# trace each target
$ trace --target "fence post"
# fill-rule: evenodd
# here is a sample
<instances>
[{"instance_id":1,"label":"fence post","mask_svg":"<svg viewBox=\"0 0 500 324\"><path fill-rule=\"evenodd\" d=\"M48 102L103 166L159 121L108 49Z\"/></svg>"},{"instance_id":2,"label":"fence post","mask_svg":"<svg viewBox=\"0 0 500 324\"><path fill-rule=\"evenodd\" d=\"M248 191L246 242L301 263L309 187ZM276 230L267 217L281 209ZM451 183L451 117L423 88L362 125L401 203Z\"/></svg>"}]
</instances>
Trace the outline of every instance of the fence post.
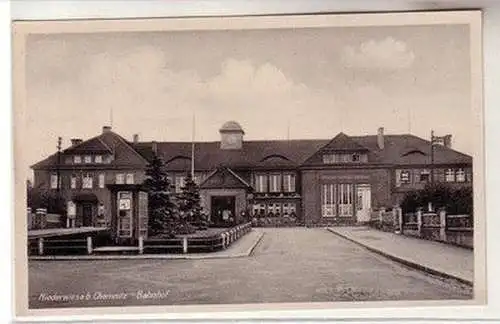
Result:
<instances>
[{"instance_id":1,"label":"fence post","mask_svg":"<svg viewBox=\"0 0 500 324\"><path fill-rule=\"evenodd\" d=\"M38 240L38 253L39 255L43 255L44 253L44 240L41 236Z\"/></svg>"},{"instance_id":2,"label":"fence post","mask_svg":"<svg viewBox=\"0 0 500 324\"><path fill-rule=\"evenodd\" d=\"M440 225L440 240L444 242L446 242L447 237L446 236L446 210L445 208L441 208L439 211Z\"/></svg>"},{"instance_id":3,"label":"fence post","mask_svg":"<svg viewBox=\"0 0 500 324\"><path fill-rule=\"evenodd\" d=\"M31 211L32 211L30 207L28 207L27 210L27 224L28 230L31 230L32 228L32 216Z\"/></svg>"},{"instance_id":4,"label":"fence post","mask_svg":"<svg viewBox=\"0 0 500 324\"><path fill-rule=\"evenodd\" d=\"M402 209L401 207L397 207L397 211L399 223L399 228L400 234L403 234L404 226L404 221L403 216Z\"/></svg>"},{"instance_id":5,"label":"fence post","mask_svg":"<svg viewBox=\"0 0 500 324\"><path fill-rule=\"evenodd\" d=\"M85 239L87 240L87 252L88 254L92 254L93 250L92 242L92 238L93 237L89 236Z\"/></svg>"},{"instance_id":6,"label":"fence post","mask_svg":"<svg viewBox=\"0 0 500 324\"><path fill-rule=\"evenodd\" d=\"M139 236L138 241L139 254L143 254L144 250L144 240L143 236Z\"/></svg>"},{"instance_id":7,"label":"fence post","mask_svg":"<svg viewBox=\"0 0 500 324\"><path fill-rule=\"evenodd\" d=\"M418 235L421 236L422 232L422 217L423 211L422 213L422 208L417 208L417 225Z\"/></svg>"},{"instance_id":8,"label":"fence post","mask_svg":"<svg viewBox=\"0 0 500 324\"><path fill-rule=\"evenodd\" d=\"M185 255L188 251L188 242L187 237L183 237L183 252Z\"/></svg>"}]
</instances>

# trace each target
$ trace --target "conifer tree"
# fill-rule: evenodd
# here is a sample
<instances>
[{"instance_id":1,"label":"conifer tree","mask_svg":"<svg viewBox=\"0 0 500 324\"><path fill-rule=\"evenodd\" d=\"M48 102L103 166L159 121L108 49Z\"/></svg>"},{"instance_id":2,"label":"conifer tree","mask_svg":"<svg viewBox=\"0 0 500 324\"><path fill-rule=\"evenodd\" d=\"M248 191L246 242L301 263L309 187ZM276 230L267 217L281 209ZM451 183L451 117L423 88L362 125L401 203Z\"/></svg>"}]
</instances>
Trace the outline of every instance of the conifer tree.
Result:
<instances>
[{"instance_id":1,"label":"conifer tree","mask_svg":"<svg viewBox=\"0 0 500 324\"><path fill-rule=\"evenodd\" d=\"M191 174L192 173L188 173L185 179L184 186L180 189L182 190L178 197L179 209L184 217L184 221L191 224L202 225L205 221L203 216L200 202L200 198L199 187L194 180Z\"/></svg>"},{"instance_id":2,"label":"conifer tree","mask_svg":"<svg viewBox=\"0 0 500 324\"><path fill-rule=\"evenodd\" d=\"M171 198L172 192L171 184L164 169L164 162L159 156L155 155L146 170L146 177L144 184L148 192L149 230L150 235L163 235L170 236L175 235L175 229L179 222L178 215L175 204Z\"/></svg>"}]
</instances>

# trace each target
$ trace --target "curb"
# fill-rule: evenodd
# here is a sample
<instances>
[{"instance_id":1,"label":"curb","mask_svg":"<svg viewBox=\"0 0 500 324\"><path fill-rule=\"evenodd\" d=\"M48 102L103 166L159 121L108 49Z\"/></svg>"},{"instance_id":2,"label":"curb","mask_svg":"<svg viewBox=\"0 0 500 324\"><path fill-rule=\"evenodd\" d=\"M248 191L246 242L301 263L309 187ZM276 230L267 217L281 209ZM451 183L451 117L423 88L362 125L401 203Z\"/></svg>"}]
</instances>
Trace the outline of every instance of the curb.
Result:
<instances>
[{"instance_id":1,"label":"curb","mask_svg":"<svg viewBox=\"0 0 500 324\"><path fill-rule=\"evenodd\" d=\"M399 263L411 268L428 273L429 274L447 279L452 279L460 282L469 286L473 287L473 281L449 274L445 272L430 268L425 266L387 253L355 240L345 235L339 233L329 228L327 228L328 231L342 238L358 245L372 252L385 257L391 260Z\"/></svg>"},{"instance_id":2,"label":"curb","mask_svg":"<svg viewBox=\"0 0 500 324\"><path fill-rule=\"evenodd\" d=\"M28 258L28 261L75 261L80 260L93 261L104 260L102 261L121 260L192 260L215 259L225 259L246 257L250 255L261 240L265 233L260 232L251 247L244 253L235 254L217 255L212 254L202 255L167 254L149 254L127 255L92 255L70 256L32 256Z\"/></svg>"}]
</instances>

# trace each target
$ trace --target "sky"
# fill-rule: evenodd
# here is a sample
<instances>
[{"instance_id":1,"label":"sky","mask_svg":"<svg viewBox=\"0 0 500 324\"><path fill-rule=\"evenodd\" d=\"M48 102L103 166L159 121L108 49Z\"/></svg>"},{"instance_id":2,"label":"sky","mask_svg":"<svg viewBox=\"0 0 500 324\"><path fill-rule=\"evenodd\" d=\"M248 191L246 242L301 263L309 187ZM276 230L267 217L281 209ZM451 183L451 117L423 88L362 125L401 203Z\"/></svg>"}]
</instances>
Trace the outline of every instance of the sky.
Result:
<instances>
[{"instance_id":1,"label":"sky","mask_svg":"<svg viewBox=\"0 0 500 324\"><path fill-rule=\"evenodd\" d=\"M136 132L142 141L191 141L192 120L195 115L195 140L200 141L217 141L220 137L218 130L225 121L237 120L245 130L245 139L331 139L341 131L352 136L376 134L378 128L383 126L387 134L411 133L428 139L432 128L439 135L452 134L454 149L471 154L474 142L470 133L472 119L469 32L466 25L438 25L434 26L308 28L304 29L99 33L29 35L26 44L26 69L27 115L25 130L33 145L26 154L32 164L54 153L58 135L63 137L63 147L69 146L71 138L89 138L99 134L103 125L112 125L113 130L130 141Z\"/></svg>"}]
</instances>

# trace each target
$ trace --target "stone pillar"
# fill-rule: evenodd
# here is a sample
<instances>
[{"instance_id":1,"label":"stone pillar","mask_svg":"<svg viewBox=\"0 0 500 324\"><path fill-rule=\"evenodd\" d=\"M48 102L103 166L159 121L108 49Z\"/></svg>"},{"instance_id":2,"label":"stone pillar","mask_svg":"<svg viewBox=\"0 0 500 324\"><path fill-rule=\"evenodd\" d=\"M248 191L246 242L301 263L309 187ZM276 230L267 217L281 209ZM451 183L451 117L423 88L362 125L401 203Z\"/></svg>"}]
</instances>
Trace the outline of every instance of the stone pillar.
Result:
<instances>
[{"instance_id":1,"label":"stone pillar","mask_svg":"<svg viewBox=\"0 0 500 324\"><path fill-rule=\"evenodd\" d=\"M187 237L183 237L183 242L182 240L183 248L183 252L184 254L188 253L188 241Z\"/></svg>"},{"instance_id":2,"label":"stone pillar","mask_svg":"<svg viewBox=\"0 0 500 324\"><path fill-rule=\"evenodd\" d=\"M143 236L139 236L138 240L139 254L143 254L144 250L144 240Z\"/></svg>"},{"instance_id":3,"label":"stone pillar","mask_svg":"<svg viewBox=\"0 0 500 324\"><path fill-rule=\"evenodd\" d=\"M89 235L86 239L87 241L87 252L88 254L92 254L93 250L92 236L91 238Z\"/></svg>"},{"instance_id":4,"label":"stone pillar","mask_svg":"<svg viewBox=\"0 0 500 324\"><path fill-rule=\"evenodd\" d=\"M422 218L423 210L422 208L418 208L417 211L417 225L418 235L421 236L422 232L422 225L423 223Z\"/></svg>"},{"instance_id":5,"label":"stone pillar","mask_svg":"<svg viewBox=\"0 0 500 324\"><path fill-rule=\"evenodd\" d=\"M447 239L446 234L446 212L445 208L441 208L438 212L439 212L440 224L440 240L444 242L446 242Z\"/></svg>"},{"instance_id":6,"label":"stone pillar","mask_svg":"<svg viewBox=\"0 0 500 324\"><path fill-rule=\"evenodd\" d=\"M33 223L32 210L29 206L27 209L27 224L28 230L31 230L33 228L33 224L31 223Z\"/></svg>"},{"instance_id":7,"label":"stone pillar","mask_svg":"<svg viewBox=\"0 0 500 324\"><path fill-rule=\"evenodd\" d=\"M44 253L44 240L43 238L39 238L38 241L38 253L39 255L43 255Z\"/></svg>"},{"instance_id":8,"label":"stone pillar","mask_svg":"<svg viewBox=\"0 0 500 324\"><path fill-rule=\"evenodd\" d=\"M397 207L397 212L399 224L399 228L400 234L403 234L404 226L404 221L403 216L402 209L401 207Z\"/></svg>"},{"instance_id":9,"label":"stone pillar","mask_svg":"<svg viewBox=\"0 0 500 324\"><path fill-rule=\"evenodd\" d=\"M36 216L37 224L39 229L44 229L46 226L46 218L47 210L44 208L40 208L36 209Z\"/></svg>"}]
</instances>

